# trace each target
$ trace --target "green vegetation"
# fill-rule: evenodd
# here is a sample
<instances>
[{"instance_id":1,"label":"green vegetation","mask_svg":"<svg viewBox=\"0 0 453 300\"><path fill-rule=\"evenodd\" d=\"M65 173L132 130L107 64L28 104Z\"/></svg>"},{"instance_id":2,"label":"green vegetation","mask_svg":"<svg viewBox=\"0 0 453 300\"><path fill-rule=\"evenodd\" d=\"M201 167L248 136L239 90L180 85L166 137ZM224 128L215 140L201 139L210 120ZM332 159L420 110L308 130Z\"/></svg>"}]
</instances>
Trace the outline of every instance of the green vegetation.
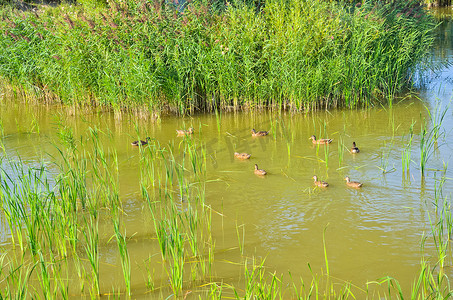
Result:
<instances>
[{"instance_id":1,"label":"green vegetation","mask_svg":"<svg viewBox=\"0 0 453 300\"><path fill-rule=\"evenodd\" d=\"M109 5L96 9L85 6L60 5L54 8L43 8L37 11L20 12L4 7L0 15L0 71L0 75L15 91L24 89L28 95L46 100L79 105L111 107L119 112L125 109L156 112L172 111L183 114L199 110L211 110L235 107L277 106L288 109L305 110L317 107L367 105L376 101L392 103L393 97L404 88L411 85L411 79L432 44L434 21L417 5L402 3L376 4L368 2L356 6L327 1L267 0L261 9L234 1L225 6L204 5L202 0L191 2L183 11L179 11L172 5L156 1L108 1Z\"/></svg>"},{"instance_id":2,"label":"green vegetation","mask_svg":"<svg viewBox=\"0 0 453 300\"><path fill-rule=\"evenodd\" d=\"M438 142L439 138L444 136L446 134L441 130L442 123L447 112L449 107L441 108L439 104L435 108L434 114L427 108L429 114L430 120L430 127L424 119L421 125L420 144L420 170L423 177L426 171L426 166L429 159L439 147Z\"/></svg>"},{"instance_id":3,"label":"green vegetation","mask_svg":"<svg viewBox=\"0 0 453 300\"><path fill-rule=\"evenodd\" d=\"M432 21L418 8L365 4L353 7L327 2L268 0L258 13L254 7L236 4L214 9L197 2L190 4L182 14L169 5L162 7L158 1L107 1L111 5L98 9L87 10L94 1L86 0L83 6L61 6L33 12L19 12L3 8L0 17L0 75L11 90L47 100L79 105L112 107L117 111L132 109L157 112L169 110L182 114L198 110L216 111L217 129L220 135L222 109L232 107L278 106L298 110L317 107L366 105L384 99L390 101L402 89L410 84L411 77L432 42ZM91 127L80 139L58 119L58 136L62 145L57 148L59 155L36 164L9 157L0 141L0 216L6 221L11 243L0 257L0 298L134 297L185 298L190 292L195 297L261 299L292 298L403 298L403 292L396 278L388 277L365 283L365 290L332 276L326 239L323 234L325 273L308 268L312 275L309 282L279 274L266 267L264 259L248 256L245 225L236 223L238 261L230 262L240 268L243 284L215 272L216 241L212 231L212 218L224 218L206 202L207 164L210 155L199 131L198 139L185 136L177 143L162 145L155 141L136 149L140 167L140 196L145 201L141 213L149 215L150 236L135 238L127 228L127 218L119 192L119 165L115 148L109 148L111 136ZM450 203L442 194L443 176L435 186L435 203L426 203L431 229L422 243L422 259L408 298L445 298L452 296L446 269L451 265L451 238L453 227ZM437 110L421 127L420 166L423 175L429 159L443 134L440 127L446 111ZM289 164L296 139L291 122L271 121L274 141L281 137L286 143ZM107 283L100 278L102 263L101 255L106 246L113 257L112 265L125 281ZM414 131L413 123L402 154L402 170L409 174ZM132 257L134 241L148 239L149 256L144 262ZM338 140L338 156L340 169L349 146L343 134ZM434 244L436 255L432 260L424 256L423 247L427 241ZM330 153L335 149L326 146L320 156L327 169ZM138 264L142 267L143 283L132 275ZM322 137L328 136L325 122L315 130ZM389 153L382 153L382 171L387 170ZM40 132L37 120L30 131Z\"/></svg>"}]
</instances>

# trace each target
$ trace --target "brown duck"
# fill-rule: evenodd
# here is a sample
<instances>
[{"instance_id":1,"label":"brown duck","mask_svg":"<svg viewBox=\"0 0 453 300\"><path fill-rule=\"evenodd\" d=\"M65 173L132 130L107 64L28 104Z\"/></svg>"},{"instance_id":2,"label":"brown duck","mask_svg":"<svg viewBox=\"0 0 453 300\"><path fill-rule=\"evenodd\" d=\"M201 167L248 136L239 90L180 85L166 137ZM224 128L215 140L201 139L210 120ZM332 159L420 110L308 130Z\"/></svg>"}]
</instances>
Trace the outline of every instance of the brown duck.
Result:
<instances>
[{"instance_id":1,"label":"brown duck","mask_svg":"<svg viewBox=\"0 0 453 300\"><path fill-rule=\"evenodd\" d=\"M359 153L360 151L358 147L357 147L355 142L353 142L353 145L350 151L352 152L350 153Z\"/></svg>"},{"instance_id":2,"label":"brown duck","mask_svg":"<svg viewBox=\"0 0 453 300\"><path fill-rule=\"evenodd\" d=\"M319 187L327 187L330 185L326 182L322 181L318 181L318 179L316 175L314 177L313 175L314 183L314 184L318 186Z\"/></svg>"},{"instance_id":3,"label":"brown duck","mask_svg":"<svg viewBox=\"0 0 453 300\"><path fill-rule=\"evenodd\" d=\"M234 154L234 158L235 157L239 159L244 159L242 160L248 159L252 156L250 155L252 154L242 153L235 152Z\"/></svg>"},{"instance_id":4,"label":"brown duck","mask_svg":"<svg viewBox=\"0 0 453 300\"><path fill-rule=\"evenodd\" d=\"M256 175L260 175L262 176L267 174L267 172L265 170L261 169L259 169L257 164L255 164L255 168L254 172Z\"/></svg>"},{"instance_id":5,"label":"brown duck","mask_svg":"<svg viewBox=\"0 0 453 300\"><path fill-rule=\"evenodd\" d=\"M254 129L251 130L252 136L256 137L261 136L265 136L269 134L269 131L257 131Z\"/></svg>"},{"instance_id":6,"label":"brown duck","mask_svg":"<svg viewBox=\"0 0 453 300\"><path fill-rule=\"evenodd\" d=\"M328 144L332 142L332 139L321 139L317 140L315 135L313 135L308 139L311 139L314 145L315 144Z\"/></svg>"},{"instance_id":7,"label":"brown duck","mask_svg":"<svg viewBox=\"0 0 453 300\"><path fill-rule=\"evenodd\" d=\"M194 129L192 127L187 130L175 130L177 131L177 135L189 135L194 133Z\"/></svg>"},{"instance_id":8,"label":"brown duck","mask_svg":"<svg viewBox=\"0 0 453 300\"><path fill-rule=\"evenodd\" d=\"M350 181L350 178L347 176L343 179L346 180L346 184L351 187L356 188L361 188L363 184L359 182L355 181Z\"/></svg>"},{"instance_id":9,"label":"brown duck","mask_svg":"<svg viewBox=\"0 0 453 300\"><path fill-rule=\"evenodd\" d=\"M141 145L142 146L147 145L150 139L150 137L147 137L146 140L147 141L139 140L131 142L132 147L133 146L137 146Z\"/></svg>"}]
</instances>

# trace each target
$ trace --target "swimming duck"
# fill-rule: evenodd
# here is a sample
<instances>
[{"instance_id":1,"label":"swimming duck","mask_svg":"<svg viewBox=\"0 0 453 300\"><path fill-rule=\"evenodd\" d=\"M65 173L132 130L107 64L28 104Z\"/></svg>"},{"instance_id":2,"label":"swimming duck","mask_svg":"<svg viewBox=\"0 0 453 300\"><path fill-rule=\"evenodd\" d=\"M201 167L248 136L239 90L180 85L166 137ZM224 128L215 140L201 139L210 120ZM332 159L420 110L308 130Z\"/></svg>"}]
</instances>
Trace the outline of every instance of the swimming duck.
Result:
<instances>
[{"instance_id":1,"label":"swimming duck","mask_svg":"<svg viewBox=\"0 0 453 300\"><path fill-rule=\"evenodd\" d=\"M351 187L356 188L361 188L363 184L359 182L355 181L350 181L350 178L347 176L343 179L346 180L346 184Z\"/></svg>"},{"instance_id":2,"label":"swimming duck","mask_svg":"<svg viewBox=\"0 0 453 300\"><path fill-rule=\"evenodd\" d=\"M177 131L177 135L189 135L194 133L194 129L192 127L187 130L175 130Z\"/></svg>"},{"instance_id":3,"label":"swimming duck","mask_svg":"<svg viewBox=\"0 0 453 300\"><path fill-rule=\"evenodd\" d=\"M314 177L313 175L314 183L314 184L318 186L319 187L327 187L330 185L326 182L322 181L318 181L318 179L316 175Z\"/></svg>"},{"instance_id":4,"label":"swimming duck","mask_svg":"<svg viewBox=\"0 0 453 300\"><path fill-rule=\"evenodd\" d=\"M328 144L332 142L332 139L321 139L317 140L315 135L313 135L308 139L312 139L313 144Z\"/></svg>"},{"instance_id":5,"label":"swimming duck","mask_svg":"<svg viewBox=\"0 0 453 300\"><path fill-rule=\"evenodd\" d=\"M358 147L357 147L355 142L353 142L353 145L350 151L352 152L350 153L359 153L360 151Z\"/></svg>"},{"instance_id":6,"label":"swimming duck","mask_svg":"<svg viewBox=\"0 0 453 300\"><path fill-rule=\"evenodd\" d=\"M148 144L148 143L151 138L149 136L148 138L147 136L146 141L140 140L134 141L130 144L133 146L139 146L139 145L143 146Z\"/></svg>"},{"instance_id":7,"label":"swimming duck","mask_svg":"<svg viewBox=\"0 0 453 300\"><path fill-rule=\"evenodd\" d=\"M251 156L251 154L244 153L240 153L236 152L234 153L234 157L235 157L239 159L249 159Z\"/></svg>"},{"instance_id":8,"label":"swimming duck","mask_svg":"<svg viewBox=\"0 0 453 300\"><path fill-rule=\"evenodd\" d=\"M255 168L254 172L256 175L260 175L262 176L267 174L267 172L266 171L262 169L258 169L258 165L256 164L255 163Z\"/></svg>"},{"instance_id":9,"label":"swimming duck","mask_svg":"<svg viewBox=\"0 0 453 300\"><path fill-rule=\"evenodd\" d=\"M252 136L256 137L259 136L265 136L269 134L269 131L257 131L254 129L251 130Z\"/></svg>"}]
</instances>

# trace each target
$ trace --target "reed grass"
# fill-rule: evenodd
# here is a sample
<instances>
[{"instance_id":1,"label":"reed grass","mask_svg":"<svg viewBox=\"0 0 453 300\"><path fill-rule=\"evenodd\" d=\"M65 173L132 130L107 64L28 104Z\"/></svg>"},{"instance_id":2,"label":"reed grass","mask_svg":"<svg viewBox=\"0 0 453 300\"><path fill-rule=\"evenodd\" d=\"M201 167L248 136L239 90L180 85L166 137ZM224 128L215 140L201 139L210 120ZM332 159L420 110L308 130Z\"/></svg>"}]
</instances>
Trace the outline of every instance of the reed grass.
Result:
<instances>
[{"instance_id":1,"label":"reed grass","mask_svg":"<svg viewBox=\"0 0 453 300\"><path fill-rule=\"evenodd\" d=\"M245 246L245 226L244 224L238 225L236 222L236 233L238 241L239 249L242 256L244 256ZM240 232L239 227L241 227L242 231L242 238Z\"/></svg>"},{"instance_id":2,"label":"reed grass","mask_svg":"<svg viewBox=\"0 0 453 300\"><path fill-rule=\"evenodd\" d=\"M389 161L390 155L394 147L394 143L392 138L391 144L389 145L385 142L383 143L382 150L380 156L380 166L377 167L383 172L381 173L385 174L390 173L396 171L396 170L393 165L390 169L389 166Z\"/></svg>"},{"instance_id":3,"label":"reed grass","mask_svg":"<svg viewBox=\"0 0 453 300\"><path fill-rule=\"evenodd\" d=\"M119 254L120 256L124 279L128 296L132 295L131 294L131 274L130 257L127 248L126 233L122 234L119 229L119 221L116 217L113 220L114 231L117 242Z\"/></svg>"},{"instance_id":4,"label":"reed grass","mask_svg":"<svg viewBox=\"0 0 453 300\"><path fill-rule=\"evenodd\" d=\"M100 295L99 272L99 235L98 231L99 221L90 214L87 219L85 217L84 221L86 225L85 229L82 231L85 242L85 246L84 246L87 259L88 259L91 270L90 282L92 282L92 289L90 292L93 297Z\"/></svg>"},{"instance_id":5,"label":"reed grass","mask_svg":"<svg viewBox=\"0 0 453 300\"><path fill-rule=\"evenodd\" d=\"M409 129L408 141L405 147L402 151L402 166L403 174L409 175L411 159L412 144L414 136L414 128L415 122L412 122L412 123Z\"/></svg>"},{"instance_id":6,"label":"reed grass","mask_svg":"<svg viewBox=\"0 0 453 300\"><path fill-rule=\"evenodd\" d=\"M0 36L0 76L11 85L35 92L41 99L66 103L71 105L108 106L118 113L125 109L161 112L169 111L184 114L202 110L213 111L223 109L274 106L284 109L305 110L335 106L362 106L377 102L391 103L396 93L411 85L411 79L425 57L433 41L434 21L419 6L412 3L396 2L387 3L365 1L358 7L335 1L268 0L259 8L246 2L233 1L219 11L202 1L193 1L181 12L171 5L161 5L156 1L119 1L111 0L106 8L93 9L64 5L42 9L37 12L20 12L3 7L0 12L0 26L5 29Z\"/></svg>"},{"instance_id":7,"label":"reed grass","mask_svg":"<svg viewBox=\"0 0 453 300\"><path fill-rule=\"evenodd\" d=\"M426 106L426 108L429 114L429 123L424 118L421 123L420 144L420 162L419 164L422 177L425 175L427 165L428 161L434 153L439 146L438 144L439 138L443 137L445 133L442 129L442 124L449 106L442 108L438 103L433 111L429 110Z\"/></svg>"},{"instance_id":8,"label":"reed grass","mask_svg":"<svg viewBox=\"0 0 453 300\"><path fill-rule=\"evenodd\" d=\"M347 149L344 143L343 136L340 136L338 140L338 161L339 167L340 169L343 162L344 156L344 152L345 148Z\"/></svg>"}]
</instances>

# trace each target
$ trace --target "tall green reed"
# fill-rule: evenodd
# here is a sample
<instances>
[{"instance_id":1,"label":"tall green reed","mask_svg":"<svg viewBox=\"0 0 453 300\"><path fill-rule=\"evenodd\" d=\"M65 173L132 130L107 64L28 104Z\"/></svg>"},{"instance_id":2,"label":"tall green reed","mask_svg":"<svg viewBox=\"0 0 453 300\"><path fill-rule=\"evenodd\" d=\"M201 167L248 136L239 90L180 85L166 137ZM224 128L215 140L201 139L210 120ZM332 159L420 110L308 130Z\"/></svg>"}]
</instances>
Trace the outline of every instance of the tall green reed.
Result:
<instances>
[{"instance_id":1,"label":"tall green reed","mask_svg":"<svg viewBox=\"0 0 453 300\"><path fill-rule=\"evenodd\" d=\"M117 218L113 218L113 223L115 236L117 241L118 248L120 256L124 279L126 287L127 293L130 297L131 293L131 274L130 257L127 248L126 233L122 234L119 229L119 221Z\"/></svg>"},{"instance_id":2,"label":"tall green reed","mask_svg":"<svg viewBox=\"0 0 453 300\"><path fill-rule=\"evenodd\" d=\"M84 248L86 256L88 260L91 271L91 275L89 278L89 282L92 282L92 290L90 290L91 296L95 297L100 294L99 273L99 223L99 219L94 217L91 214L84 218L85 227L83 231L82 231L85 243Z\"/></svg>"},{"instance_id":3,"label":"tall green reed","mask_svg":"<svg viewBox=\"0 0 453 300\"><path fill-rule=\"evenodd\" d=\"M390 144L390 145L385 142L383 143L382 150L380 156L380 166L377 166L382 172L384 174L390 173L396 171L395 167L393 165L390 169L389 167L390 159L390 155L394 147L393 137Z\"/></svg>"},{"instance_id":4,"label":"tall green reed","mask_svg":"<svg viewBox=\"0 0 453 300\"><path fill-rule=\"evenodd\" d=\"M195 1L187 5L183 14L170 5L154 5L144 0L128 1L109 1L108 7L94 10L76 6L48 8L41 12L20 14L4 9L0 21L3 31L0 37L0 75L13 85L38 92L38 96L48 101L58 100L69 104L92 105L108 105L118 112L127 107L144 111L172 111L183 115L194 111L269 106L297 110L307 110L318 107L367 105L372 101L382 101L386 98L389 105L397 92L410 85L410 79L426 56L433 41L434 21L417 7L402 3L363 3L359 8L335 2L268 0L258 14L255 5L235 1L221 10L211 9L204 1ZM409 9L411 14L402 14Z\"/></svg>"},{"instance_id":5,"label":"tall green reed","mask_svg":"<svg viewBox=\"0 0 453 300\"><path fill-rule=\"evenodd\" d=\"M421 124L420 143L420 161L419 165L422 176L424 176L426 171L427 163L430 158L434 153L434 150L438 148L438 142L440 138L444 135L444 131L441 130L443 121L448 110L449 106L442 108L439 102L436 106L434 111L430 111L426 106L426 108L429 114L429 124L424 118Z\"/></svg>"},{"instance_id":6,"label":"tall green reed","mask_svg":"<svg viewBox=\"0 0 453 300\"><path fill-rule=\"evenodd\" d=\"M344 157L344 152L345 146L344 141L342 136L340 136L338 140L338 157L339 167L341 167Z\"/></svg>"},{"instance_id":7,"label":"tall green reed","mask_svg":"<svg viewBox=\"0 0 453 300\"><path fill-rule=\"evenodd\" d=\"M234 291L236 298L242 297L245 299L275 299L281 297L282 290L282 281L275 273L271 273L267 275L265 269L264 264L264 260L257 264L256 259L252 257L251 265L249 268L249 262L247 258L244 265L244 276L245 282L244 295L239 296L236 289Z\"/></svg>"},{"instance_id":8,"label":"tall green reed","mask_svg":"<svg viewBox=\"0 0 453 300\"><path fill-rule=\"evenodd\" d=\"M412 123L409 129L408 141L405 147L402 151L402 166L403 174L405 174L409 175L411 159L412 143L414 135L414 128L415 122L412 122Z\"/></svg>"},{"instance_id":9,"label":"tall green reed","mask_svg":"<svg viewBox=\"0 0 453 300\"><path fill-rule=\"evenodd\" d=\"M3 277L1 284L6 283L7 288L1 291L1 296L7 298L26 298L29 294L29 290L31 287L31 277L34 272L36 267L38 263L26 263L22 257L20 261L17 261L17 258L9 259L7 269L5 265L2 269ZM1 263L4 263L3 258Z\"/></svg>"},{"instance_id":10,"label":"tall green reed","mask_svg":"<svg viewBox=\"0 0 453 300\"><path fill-rule=\"evenodd\" d=\"M163 267L167 275L172 290L175 295L180 295L188 275L192 275L192 281L199 281L209 276L212 268L213 258L213 243L211 233L211 212L209 207L205 205L205 196L206 148L204 144L200 144L190 137L184 137L176 150L174 144L163 147L157 143L140 153L141 167L145 167L152 164L156 170L151 175L146 172L141 172L142 181L141 186L142 194L147 202L152 218ZM144 183L150 180L156 180L160 183L149 188ZM154 178L145 178L150 175ZM154 191L150 194L150 188Z\"/></svg>"}]
</instances>

